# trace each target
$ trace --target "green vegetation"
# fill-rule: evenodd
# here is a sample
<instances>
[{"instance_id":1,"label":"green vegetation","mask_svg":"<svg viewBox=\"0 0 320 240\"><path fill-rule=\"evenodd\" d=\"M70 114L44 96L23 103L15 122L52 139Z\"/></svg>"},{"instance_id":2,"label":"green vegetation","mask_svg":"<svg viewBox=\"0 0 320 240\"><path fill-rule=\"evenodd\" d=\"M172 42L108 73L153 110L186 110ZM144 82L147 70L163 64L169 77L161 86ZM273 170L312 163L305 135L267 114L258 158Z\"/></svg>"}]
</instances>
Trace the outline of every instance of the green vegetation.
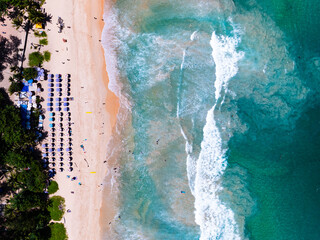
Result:
<instances>
[{"instance_id":1,"label":"green vegetation","mask_svg":"<svg viewBox=\"0 0 320 240\"><path fill-rule=\"evenodd\" d=\"M49 201L50 201L48 208L48 210L50 213L51 218L56 221L60 221L61 220L64 213L65 205L64 206L65 199L60 196L55 196L51 197Z\"/></svg>"},{"instance_id":2,"label":"green vegetation","mask_svg":"<svg viewBox=\"0 0 320 240\"><path fill-rule=\"evenodd\" d=\"M47 37L47 35L45 31L43 31L40 33L39 31L35 31L34 34L36 37Z\"/></svg>"},{"instance_id":3,"label":"green vegetation","mask_svg":"<svg viewBox=\"0 0 320 240\"><path fill-rule=\"evenodd\" d=\"M51 235L50 240L63 240L68 239L67 236L66 229L62 223L52 223L49 225L51 229Z\"/></svg>"},{"instance_id":4,"label":"green vegetation","mask_svg":"<svg viewBox=\"0 0 320 240\"><path fill-rule=\"evenodd\" d=\"M33 67L36 66L40 66L43 62L44 60L44 56L39 52L34 52L30 54L29 55L29 66Z\"/></svg>"},{"instance_id":5,"label":"green vegetation","mask_svg":"<svg viewBox=\"0 0 320 240\"><path fill-rule=\"evenodd\" d=\"M52 194L58 191L59 187L57 182L55 181L51 181L48 187L48 193L51 194Z\"/></svg>"},{"instance_id":6,"label":"green vegetation","mask_svg":"<svg viewBox=\"0 0 320 240\"><path fill-rule=\"evenodd\" d=\"M12 81L10 86L9 87L8 92L9 90L10 95L14 94L13 93L21 91L23 87L23 84L19 81Z\"/></svg>"},{"instance_id":7,"label":"green vegetation","mask_svg":"<svg viewBox=\"0 0 320 240\"><path fill-rule=\"evenodd\" d=\"M50 62L51 57L51 53L48 51L44 51L44 60L48 62L49 60Z\"/></svg>"},{"instance_id":8,"label":"green vegetation","mask_svg":"<svg viewBox=\"0 0 320 240\"><path fill-rule=\"evenodd\" d=\"M27 0L1 0L0 3L0 17L6 17L12 20L12 21L16 26L17 28L26 26L28 21L32 24L43 23L50 20L51 16L41 10L41 6L43 3L43 1Z\"/></svg>"},{"instance_id":9,"label":"green vegetation","mask_svg":"<svg viewBox=\"0 0 320 240\"><path fill-rule=\"evenodd\" d=\"M36 78L38 74L37 70L35 68L31 67L32 68L24 68L23 71L23 77L27 80Z\"/></svg>"},{"instance_id":10,"label":"green vegetation","mask_svg":"<svg viewBox=\"0 0 320 240\"><path fill-rule=\"evenodd\" d=\"M48 39L46 38L42 39L40 39L39 42L40 45L48 45Z\"/></svg>"},{"instance_id":11,"label":"green vegetation","mask_svg":"<svg viewBox=\"0 0 320 240\"><path fill-rule=\"evenodd\" d=\"M48 225L51 219L50 213L47 209L49 204L48 195L44 193L46 187L47 173L42 167L40 163L41 159L41 152L36 150L36 144L35 142L37 138L34 129L28 130L24 129L21 124L22 121L20 109L14 106L3 88L0 88L0 173L2 177L0 196L8 198L7 204L5 206L4 210L0 215L0 239L48 239L50 235L50 229Z\"/></svg>"}]
</instances>

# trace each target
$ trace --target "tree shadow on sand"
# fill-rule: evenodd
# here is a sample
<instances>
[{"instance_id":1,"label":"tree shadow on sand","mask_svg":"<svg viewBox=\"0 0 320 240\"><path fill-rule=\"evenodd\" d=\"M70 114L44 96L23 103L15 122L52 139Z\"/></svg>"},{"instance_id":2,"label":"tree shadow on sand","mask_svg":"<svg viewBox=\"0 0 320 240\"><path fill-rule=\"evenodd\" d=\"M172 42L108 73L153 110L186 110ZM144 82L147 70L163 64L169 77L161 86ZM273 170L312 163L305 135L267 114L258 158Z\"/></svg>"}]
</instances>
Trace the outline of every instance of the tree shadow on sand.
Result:
<instances>
[{"instance_id":1,"label":"tree shadow on sand","mask_svg":"<svg viewBox=\"0 0 320 240\"><path fill-rule=\"evenodd\" d=\"M0 83L4 78L3 71L9 66L17 66L19 62L20 60L21 62L21 56L19 53L19 46L21 45L21 41L18 37L10 35L10 37L6 38L0 35Z\"/></svg>"}]
</instances>

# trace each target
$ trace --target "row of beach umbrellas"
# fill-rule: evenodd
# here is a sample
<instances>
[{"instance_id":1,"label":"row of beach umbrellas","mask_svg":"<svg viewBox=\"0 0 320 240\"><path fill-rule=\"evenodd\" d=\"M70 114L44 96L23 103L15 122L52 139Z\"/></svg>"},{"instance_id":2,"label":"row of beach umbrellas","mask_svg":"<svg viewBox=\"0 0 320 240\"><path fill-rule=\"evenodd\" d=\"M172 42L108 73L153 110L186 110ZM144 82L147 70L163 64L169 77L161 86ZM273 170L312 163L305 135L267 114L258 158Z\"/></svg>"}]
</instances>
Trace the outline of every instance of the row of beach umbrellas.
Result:
<instances>
[{"instance_id":1,"label":"row of beach umbrellas","mask_svg":"<svg viewBox=\"0 0 320 240\"><path fill-rule=\"evenodd\" d=\"M56 79L55 80L56 84L54 84L54 75L49 73L48 78L48 87L47 110L49 113L49 126L51 134L50 144L45 142L42 146L44 150L43 157L49 161L49 167L54 169L56 165L55 161L56 159L56 155L60 155L59 171L61 172L64 171L64 160L67 156L64 156L64 150L68 156L69 160L68 164L70 172L73 171L72 154L72 139L71 118L71 114L69 106L70 86L70 74L66 74L65 93L66 96L62 97L62 84L63 80L61 74L55 74ZM67 118L65 118L68 122L67 124L63 125L64 117L64 113L62 111L62 106L64 106L63 111L68 112L66 113ZM54 99L54 93L55 89L58 94L55 100L55 104L53 103ZM60 127L60 133L56 134L56 127ZM60 124L55 124L55 120L60 120ZM66 135L69 136L68 140L63 138ZM55 112L53 112L55 106ZM64 132L66 129L66 134ZM60 141L60 143L56 142Z\"/></svg>"}]
</instances>

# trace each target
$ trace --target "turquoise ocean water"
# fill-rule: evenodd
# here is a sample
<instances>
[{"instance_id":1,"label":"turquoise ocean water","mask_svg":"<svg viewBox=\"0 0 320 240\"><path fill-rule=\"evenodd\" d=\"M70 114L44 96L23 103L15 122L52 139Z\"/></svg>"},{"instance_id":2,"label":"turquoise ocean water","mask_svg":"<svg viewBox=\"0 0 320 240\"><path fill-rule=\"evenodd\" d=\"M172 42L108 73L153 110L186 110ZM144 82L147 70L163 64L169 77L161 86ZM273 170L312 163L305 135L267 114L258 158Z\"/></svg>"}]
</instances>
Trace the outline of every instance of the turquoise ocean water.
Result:
<instances>
[{"instance_id":1,"label":"turquoise ocean water","mask_svg":"<svg viewBox=\"0 0 320 240\"><path fill-rule=\"evenodd\" d=\"M110 77L110 87L120 97L121 105L117 134L123 141L113 152L119 155L120 172L119 183L119 212L104 239L166 239L171 240L208 239L305 240L320 239L320 84L320 3L314 0L117 0L105 15L106 26L103 35L103 41L107 57L107 66Z\"/></svg>"}]
</instances>

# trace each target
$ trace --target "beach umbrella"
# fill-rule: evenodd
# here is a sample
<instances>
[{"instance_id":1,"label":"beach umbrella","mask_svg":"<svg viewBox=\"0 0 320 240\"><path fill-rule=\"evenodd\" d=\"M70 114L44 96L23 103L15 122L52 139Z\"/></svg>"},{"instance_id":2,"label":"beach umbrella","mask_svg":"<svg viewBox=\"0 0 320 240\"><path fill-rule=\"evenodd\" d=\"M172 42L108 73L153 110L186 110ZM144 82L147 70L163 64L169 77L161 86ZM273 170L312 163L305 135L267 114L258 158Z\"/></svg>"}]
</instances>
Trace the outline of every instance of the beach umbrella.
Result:
<instances>
[{"instance_id":1,"label":"beach umbrella","mask_svg":"<svg viewBox=\"0 0 320 240\"><path fill-rule=\"evenodd\" d=\"M53 103L47 103L47 106L53 106Z\"/></svg>"},{"instance_id":2,"label":"beach umbrella","mask_svg":"<svg viewBox=\"0 0 320 240\"><path fill-rule=\"evenodd\" d=\"M60 152L60 156L63 156L65 154L62 152Z\"/></svg>"},{"instance_id":3,"label":"beach umbrella","mask_svg":"<svg viewBox=\"0 0 320 240\"><path fill-rule=\"evenodd\" d=\"M49 121L55 121L55 118L49 118Z\"/></svg>"},{"instance_id":4,"label":"beach umbrella","mask_svg":"<svg viewBox=\"0 0 320 240\"><path fill-rule=\"evenodd\" d=\"M69 152L73 149L70 148L66 148L66 151Z\"/></svg>"},{"instance_id":5,"label":"beach umbrella","mask_svg":"<svg viewBox=\"0 0 320 240\"><path fill-rule=\"evenodd\" d=\"M55 145L55 143L51 143L51 146L54 147Z\"/></svg>"},{"instance_id":6,"label":"beach umbrella","mask_svg":"<svg viewBox=\"0 0 320 240\"><path fill-rule=\"evenodd\" d=\"M73 163L72 162L68 162L68 166L72 167Z\"/></svg>"},{"instance_id":7,"label":"beach umbrella","mask_svg":"<svg viewBox=\"0 0 320 240\"><path fill-rule=\"evenodd\" d=\"M54 89L52 88L48 88L48 92L54 92Z\"/></svg>"},{"instance_id":8,"label":"beach umbrella","mask_svg":"<svg viewBox=\"0 0 320 240\"><path fill-rule=\"evenodd\" d=\"M61 106L61 104L62 103L59 102L55 103L55 106Z\"/></svg>"},{"instance_id":9,"label":"beach umbrella","mask_svg":"<svg viewBox=\"0 0 320 240\"><path fill-rule=\"evenodd\" d=\"M66 74L65 77L67 79L69 79L71 76L71 74Z\"/></svg>"},{"instance_id":10,"label":"beach umbrella","mask_svg":"<svg viewBox=\"0 0 320 240\"><path fill-rule=\"evenodd\" d=\"M43 149L44 148L48 146L48 144L46 143L44 144L42 144Z\"/></svg>"},{"instance_id":11,"label":"beach umbrella","mask_svg":"<svg viewBox=\"0 0 320 240\"><path fill-rule=\"evenodd\" d=\"M71 166L69 169L69 172L72 172L73 170L73 168Z\"/></svg>"},{"instance_id":12,"label":"beach umbrella","mask_svg":"<svg viewBox=\"0 0 320 240\"><path fill-rule=\"evenodd\" d=\"M58 92L62 92L62 88L56 88L57 93Z\"/></svg>"},{"instance_id":13,"label":"beach umbrella","mask_svg":"<svg viewBox=\"0 0 320 240\"><path fill-rule=\"evenodd\" d=\"M51 133L51 136L54 137L55 137L55 133Z\"/></svg>"},{"instance_id":14,"label":"beach umbrella","mask_svg":"<svg viewBox=\"0 0 320 240\"><path fill-rule=\"evenodd\" d=\"M49 74L50 78L54 78L54 74Z\"/></svg>"},{"instance_id":15,"label":"beach umbrella","mask_svg":"<svg viewBox=\"0 0 320 240\"><path fill-rule=\"evenodd\" d=\"M53 112L53 108L47 108L47 111L51 112L52 110Z\"/></svg>"},{"instance_id":16,"label":"beach umbrella","mask_svg":"<svg viewBox=\"0 0 320 240\"><path fill-rule=\"evenodd\" d=\"M55 80L57 81L55 82L61 82L63 80L59 78Z\"/></svg>"},{"instance_id":17,"label":"beach umbrella","mask_svg":"<svg viewBox=\"0 0 320 240\"><path fill-rule=\"evenodd\" d=\"M53 98L47 98L48 103L49 102L53 101Z\"/></svg>"},{"instance_id":18,"label":"beach umbrella","mask_svg":"<svg viewBox=\"0 0 320 240\"><path fill-rule=\"evenodd\" d=\"M48 97L53 97L55 95L52 93L48 93Z\"/></svg>"},{"instance_id":19,"label":"beach umbrella","mask_svg":"<svg viewBox=\"0 0 320 240\"><path fill-rule=\"evenodd\" d=\"M53 163L49 163L49 167L51 167L51 168L55 166L55 163L51 162Z\"/></svg>"},{"instance_id":20,"label":"beach umbrella","mask_svg":"<svg viewBox=\"0 0 320 240\"><path fill-rule=\"evenodd\" d=\"M55 142L55 138L52 138L51 141L54 142Z\"/></svg>"},{"instance_id":21,"label":"beach umbrella","mask_svg":"<svg viewBox=\"0 0 320 240\"><path fill-rule=\"evenodd\" d=\"M68 114L69 118L71 116L71 112L69 112Z\"/></svg>"},{"instance_id":22,"label":"beach umbrella","mask_svg":"<svg viewBox=\"0 0 320 240\"><path fill-rule=\"evenodd\" d=\"M60 157L60 161L63 161L65 159L62 157Z\"/></svg>"},{"instance_id":23,"label":"beach umbrella","mask_svg":"<svg viewBox=\"0 0 320 240\"><path fill-rule=\"evenodd\" d=\"M57 148L58 153L59 152L63 151L63 149L61 148Z\"/></svg>"},{"instance_id":24,"label":"beach umbrella","mask_svg":"<svg viewBox=\"0 0 320 240\"><path fill-rule=\"evenodd\" d=\"M63 109L65 110L63 111L69 111L70 110L69 107L67 107Z\"/></svg>"},{"instance_id":25,"label":"beach umbrella","mask_svg":"<svg viewBox=\"0 0 320 240\"><path fill-rule=\"evenodd\" d=\"M70 96L72 94L69 92L65 95Z\"/></svg>"},{"instance_id":26,"label":"beach umbrella","mask_svg":"<svg viewBox=\"0 0 320 240\"><path fill-rule=\"evenodd\" d=\"M72 136L72 133L70 132L67 134L70 136Z\"/></svg>"},{"instance_id":27,"label":"beach umbrella","mask_svg":"<svg viewBox=\"0 0 320 240\"><path fill-rule=\"evenodd\" d=\"M59 97L54 100L58 101L61 101L61 98Z\"/></svg>"},{"instance_id":28,"label":"beach umbrella","mask_svg":"<svg viewBox=\"0 0 320 240\"><path fill-rule=\"evenodd\" d=\"M53 83L55 81L52 79L48 79L48 82Z\"/></svg>"},{"instance_id":29,"label":"beach umbrella","mask_svg":"<svg viewBox=\"0 0 320 240\"><path fill-rule=\"evenodd\" d=\"M63 120L63 118L61 116L60 119L61 123Z\"/></svg>"},{"instance_id":30,"label":"beach umbrella","mask_svg":"<svg viewBox=\"0 0 320 240\"><path fill-rule=\"evenodd\" d=\"M60 133L60 136L63 137L65 135L62 133Z\"/></svg>"},{"instance_id":31,"label":"beach umbrella","mask_svg":"<svg viewBox=\"0 0 320 240\"><path fill-rule=\"evenodd\" d=\"M70 157L72 154L71 150L69 153L68 151Z\"/></svg>"},{"instance_id":32,"label":"beach umbrella","mask_svg":"<svg viewBox=\"0 0 320 240\"><path fill-rule=\"evenodd\" d=\"M62 108L58 107L54 109L57 111L61 111L61 109Z\"/></svg>"},{"instance_id":33,"label":"beach umbrella","mask_svg":"<svg viewBox=\"0 0 320 240\"><path fill-rule=\"evenodd\" d=\"M48 87L54 87L54 84L52 83L48 83Z\"/></svg>"},{"instance_id":34,"label":"beach umbrella","mask_svg":"<svg viewBox=\"0 0 320 240\"><path fill-rule=\"evenodd\" d=\"M59 171L62 172L65 170L62 168L60 168Z\"/></svg>"},{"instance_id":35,"label":"beach umbrella","mask_svg":"<svg viewBox=\"0 0 320 240\"><path fill-rule=\"evenodd\" d=\"M52 153L53 151L52 147L51 149L50 147L49 152Z\"/></svg>"},{"instance_id":36,"label":"beach umbrella","mask_svg":"<svg viewBox=\"0 0 320 240\"><path fill-rule=\"evenodd\" d=\"M60 78L61 76L61 74L56 74L56 76L55 74L56 78Z\"/></svg>"},{"instance_id":37,"label":"beach umbrella","mask_svg":"<svg viewBox=\"0 0 320 240\"><path fill-rule=\"evenodd\" d=\"M56 87L62 87L62 84L60 83L56 83Z\"/></svg>"},{"instance_id":38,"label":"beach umbrella","mask_svg":"<svg viewBox=\"0 0 320 240\"><path fill-rule=\"evenodd\" d=\"M63 98L63 101L68 101L70 99L68 98Z\"/></svg>"},{"instance_id":39,"label":"beach umbrella","mask_svg":"<svg viewBox=\"0 0 320 240\"><path fill-rule=\"evenodd\" d=\"M69 106L69 103L65 103L67 102L63 103L63 106Z\"/></svg>"},{"instance_id":40,"label":"beach umbrella","mask_svg":"<svg viewBox=\"0 0 320 240\"><path fill-rule=\"evenodd\" d=\"M62 117L64 115L63 112L60 112L60 116Z\"/></svg>"},{"instance_id":41,"label":"beach umbrella","mask_svg":"<svg viewBox=\"0 0 320 240\"><path fill-rule=\"evenodd\" d=\"M62 147L65 145L61 142L60 145Z\"/></svg>"},{"instance_id":42,"label":"beach umbrella","mask_svg":"<svg viewBox=\"0 0 320 240\"><path fill-rule=\"evenodd\" d=\"M43 157L47 157L49 155L47 153L43 153L42 155Z\"/></svg>"},{"instance_id":43,"label":"beach umbrella","mask_svg":"<svg viewBox=\"0 0 320 240\"><path fill-rule=\"evenodd\" d=\"M50 126L48 127L52 128L56 125L53 123L48 125Z\"/></svg>"},{"instance_id":44,"label":"beach umbrella","mask_svg":"<svg viewBox=\"0 0 320 240\"><path fill-rule=\"evenodd\" d=\"M55 115L55 113L50 113L49 116L51 117Z\"/></svg>"},{"instance_id":45,"label":"beach umbrella","mask_svg":"<svg viewBox=\"0 0 320 240\"><path fill-rule=\"evenodd\" d=\"M60 166L64 166L64 163L62 162L60 162Z\"/></svg>"},{"instance_id":46,"label":"beach umbrella","mask_svg":"<svg viewBox=\"0 0 320 240\"><path fill-rule=\"evenodd\" d=\"M54 157L52 157L51 160L54 161L57 159Z\"/></svg>"},{"instance_id":47,"label":"beach umbrella","mask_svg":"<svg viewBox=\"0 0 320 240\"><path fill-rule=\"evenodd\" d=\"M69 159L69 161L72 161L73 159L74 158L70 156Z\"/></svg>"}]
</instances>

